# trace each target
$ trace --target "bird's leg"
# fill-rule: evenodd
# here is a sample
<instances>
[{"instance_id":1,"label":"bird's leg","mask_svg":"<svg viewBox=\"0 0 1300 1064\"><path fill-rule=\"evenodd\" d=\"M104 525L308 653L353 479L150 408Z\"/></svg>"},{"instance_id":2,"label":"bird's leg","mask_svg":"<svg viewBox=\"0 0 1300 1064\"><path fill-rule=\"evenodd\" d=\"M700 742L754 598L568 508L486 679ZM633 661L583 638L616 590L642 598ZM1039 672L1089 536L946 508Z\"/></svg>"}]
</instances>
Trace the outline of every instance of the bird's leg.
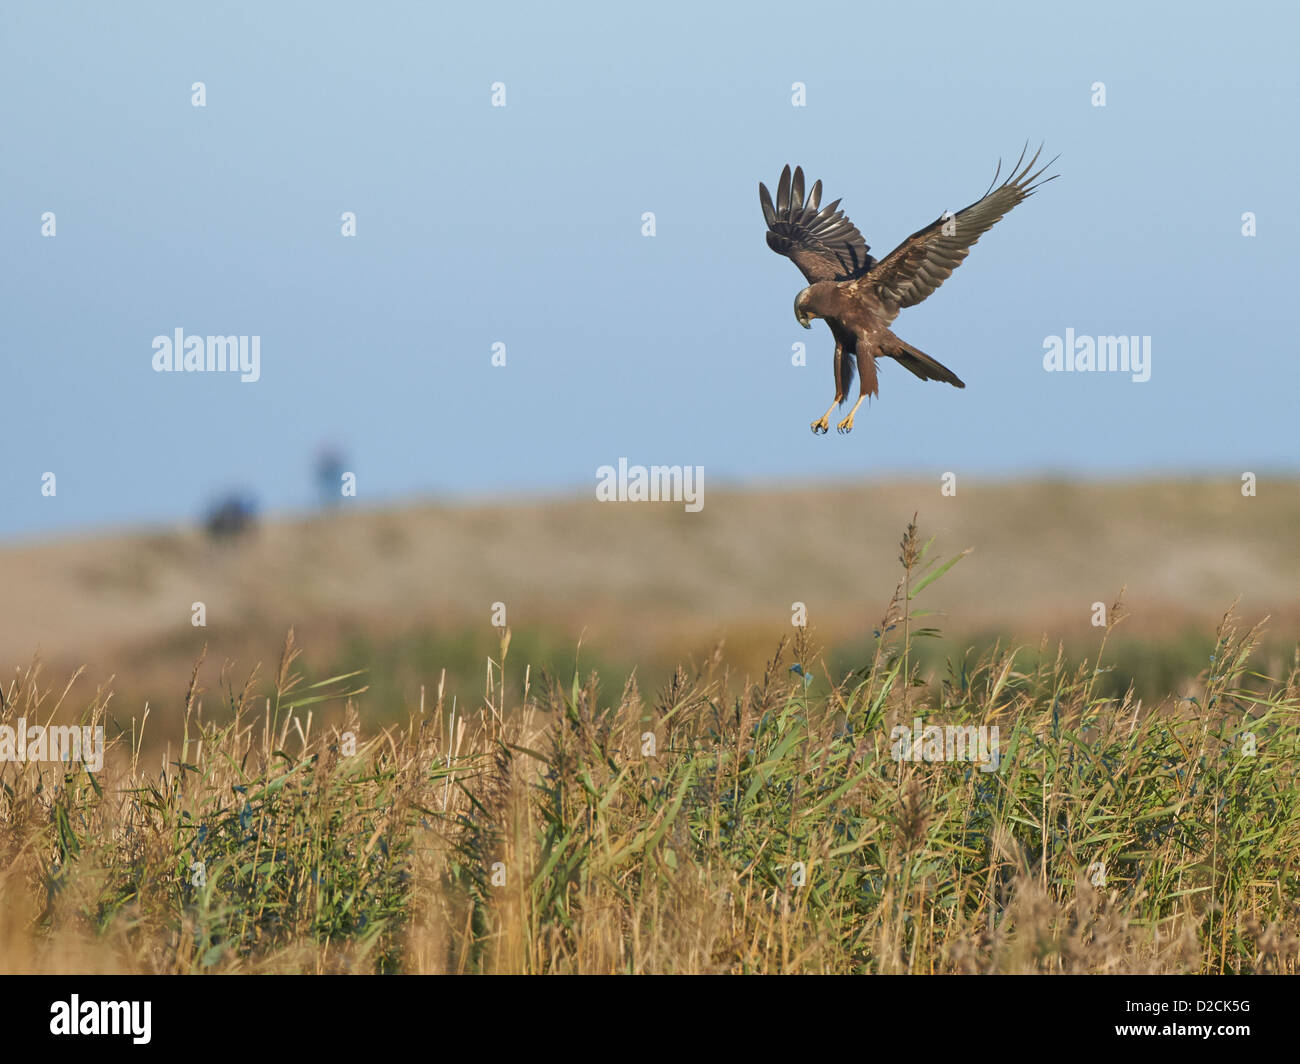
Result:
<instances>
[{"instance_id":1,"label":"bird's leg","mask_svg":"<svg viewBox=\"0 0 1300 1064\"><path fill-rule=\"evenodd\" d=\"M836 406L843 402L843 396L837 396L835 400L827 411L819 420L815 421L811 424L812 431L816 434L824 434L828 432L830 414L835 410Z\"/></svg>"},{"instance_id":2,"label":"bird's leg","mask_svg":"<svg viewBox=\"0 0 1300 1064\"><path fill-rule=\"evenodd\" d=\"M837 431L841 433L847 433L852 430L855 416L858 409L863 401L867 397L865 391L857 401L847 417L840 421L837 426Z\"/></svg>"}]
</instances>

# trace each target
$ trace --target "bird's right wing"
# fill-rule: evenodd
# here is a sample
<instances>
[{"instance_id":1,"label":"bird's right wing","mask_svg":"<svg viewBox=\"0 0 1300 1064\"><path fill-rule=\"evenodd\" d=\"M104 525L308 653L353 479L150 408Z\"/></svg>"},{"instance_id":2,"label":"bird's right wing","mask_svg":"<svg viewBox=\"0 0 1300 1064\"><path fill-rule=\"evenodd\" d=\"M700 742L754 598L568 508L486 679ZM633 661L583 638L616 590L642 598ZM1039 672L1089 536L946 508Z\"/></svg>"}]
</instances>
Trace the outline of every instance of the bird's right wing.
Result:
<instances>
[{"instance_id":1,"label":"bird's right wing","mask_svg":"<svg viewBox=\"0 0 1300 1064\"><path fill-rule=\"evenodd\" d=\"M869 248L860 232L838 207L839 199L820 210L821 181L815 183L805 202L804 195L804 176L801 168L795 168L793 178L788 164L781 173L775 205L765 185L760 182L760 201L769 232L765 235L770 248L792 260L810 283L827 280L844 281L862 276L877 261L868 254Z\"/></svg>"},{"instance_id":2,"label":"bird's right wing","mask_svg":"<svg viewBox=\"0 0 1300 1064\"><path fill-rule=\"evenodd\" d=\"M876 266L870 274L855 287L873 289L882 304L894 315L901 309L916 305L934 292L962 262L978 239L1007 213L1055 175L1044 179L1040 177L1055 159L1033 173L1042 147L1023 167L1025 151L1004 184L993 187L979 200L953 215L944 216L909 237Z\"/></svg>"}]
</instances>

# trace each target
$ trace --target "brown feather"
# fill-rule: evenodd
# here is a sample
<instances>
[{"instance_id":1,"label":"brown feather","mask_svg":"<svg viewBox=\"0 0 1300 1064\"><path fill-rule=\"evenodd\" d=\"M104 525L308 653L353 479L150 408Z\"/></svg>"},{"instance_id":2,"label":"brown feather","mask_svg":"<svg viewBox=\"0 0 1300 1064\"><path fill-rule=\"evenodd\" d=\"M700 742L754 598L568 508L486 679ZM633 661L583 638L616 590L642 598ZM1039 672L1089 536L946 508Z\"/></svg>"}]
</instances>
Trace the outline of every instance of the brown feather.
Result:
<instances>
[{"instance_id":1,"label":"brown feather","mask_svg":"<svg viewBox=\"0 0 1300 1064\"><path fill-rule=\"evenodd\" d=\"M765 185L759 184L760 203L768 229L766 241L773 250L792 259L810 284L796 301L796 312L805 324L811 316L825 320L836 340L834 367L837 403L845 401L856 367L860 398L878 394L877 357L892 357L919 379L943 381L961 389L966 384L949 368L895 335L889 327L902 309L917 304L938 288L964 259L982 234L1052 177L1041 177L1051 163L1035 171L1042 148L1023 167L1027 145L1010 176L999 186L1000 163L987 193L979 200L948 218L942 217L911 236L880 262L873 259L860 232L839 209L839 199L820 209L821 181L815 183L805 201L803 169L786 166L779 179L775 204ZM852 411L839 427L845 432L852 428ZM826 418L813 423L814 431L825 432Z\"/></svg>"},{"instance_id":2,"label":"brown feather","mask_svg":"<svg viewBox=\"0 0 1300 1064\"><path fill-rule=\"evenodd\" d=\"M765 185L759 185L760 202L769 231L766 236L769 247L792 260L810 283L826 280L844 281L863 276L875 261L869 254L869 247L853 223L838 209L839 199L819 210L822 188L820 180L814 184L810 196L804 200L804 175L800 166L792 172L787 164L778 181L775 205Z\"/></svg>"},{"instance_id":3,"label":"brown feather","mask_svg":"<svg viewBox=\"0 0 1300 1064\"><path fill-rule=\"evenodd\" d=\"M1037 180L1055 159L1036 172L1030 174L1041 152L1042 147L1022 170L1024 152L1007 180L974 203L949 217L942 217L909 237L879 263L859 284L872 288L887 312L886 324L893 321L899 311L923 301L942 284L965 258L978 239L1006 214L1043 184L1057 176Z\"/></svg>"}]
</instances>

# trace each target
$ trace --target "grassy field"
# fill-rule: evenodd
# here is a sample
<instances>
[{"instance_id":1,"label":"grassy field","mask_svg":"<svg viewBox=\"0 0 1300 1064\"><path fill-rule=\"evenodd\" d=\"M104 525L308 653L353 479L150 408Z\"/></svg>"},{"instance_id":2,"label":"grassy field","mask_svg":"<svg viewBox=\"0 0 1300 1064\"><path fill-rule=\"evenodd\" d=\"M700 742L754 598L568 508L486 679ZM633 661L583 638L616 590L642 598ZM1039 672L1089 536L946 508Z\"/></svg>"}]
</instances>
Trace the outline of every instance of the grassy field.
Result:
<instances>
[{"instance_id":1,"label":"grassy field","mask_svg":"<svg viewBox=\"0 0 1300 1064\"><path fill-rule=\"evenodd\" d=\"M870 656L876 605L891 594L897 534L915 511L946 552L972 549L971 561L950 572L933 607L943 610L943 637L916 648L932 669L972 647L983 653L1008 640L1034 649L1046 635L1076 659L1096 657L1102 632L1092 625L1095 602L1109 603L1123 587L1130 614L1123 641L1110 649L1112 694L1133 682L1141 699L1186 694L1213 647L1213 628L1233 600L1248 625L1272 617L1258 655L1261 669L1285 671L1300 627L1300 481L1262 477L1258 497L1243 497L1237 477L1096 482L960 480L956 496L943 496L938 475L931 480L855 482L743 491L711 488L703 511L688 514L678 505L602 505L589 498L371 508L268 521L244 542L214 545L195 529L163 527L0 548L0 674L8 683L38 655L52 678L84 670L71 695L88 701L101 686L115 691L113 709L125 718L153 711L148 741L179 735L181 679L206 649L199 685L215 689L227 660L246 672L253 662L274 660L289 626L305 649L302 670L312 679L365 667L371 691L362 711L372 720L402 721L445 668L448 691L477 691L486 657L496 653L495 602L505 607L518 661L566 672L598 668L606 684L620 686L633 672L646 689L667 683L679 663L702 663L720 643L733 673L758 675L800 602L834 673ZM205 604L205 626L192 625L193 603Z\"/></svg>"},{"instance_id":2,"label":"grassy field","mask_svg":"<svg viewBox=\"0 0 1300 1064\"><path fill-rule=\"evenodd\" d=\"M725 646L643 692L635 675L603 686L599 674L539 670L502 630L472 699L432 674L404 723L380 727L367 709L369 675L305 676L291 632L274 675L235 675L204 695L196 666L162 756L145 753L154 718L115 724L106 689L79 703L34 667L6 682L3 723L79 713L117 735L99 774L34 763L0 768L0 966L11 972L1291 972L1300 966L1300 667L1295 648L1261 672L1258 630L1228 616L1208 632L1200 670L1164 700L1143 702L1114 684L1110 657L1125 645L1124 607L1113 603L1093 661L1070 661L1056 644L998 645L941 660L921 652L938 622L928 601L981 563L978 554L953 567L911 525L884 557L899 560L856 661L819 653L802 627L754 673L733 671ZM926 724L999 730L996 772L966 760L898 760L893 736L920 717Z\"/></svg>"}]
</instances>

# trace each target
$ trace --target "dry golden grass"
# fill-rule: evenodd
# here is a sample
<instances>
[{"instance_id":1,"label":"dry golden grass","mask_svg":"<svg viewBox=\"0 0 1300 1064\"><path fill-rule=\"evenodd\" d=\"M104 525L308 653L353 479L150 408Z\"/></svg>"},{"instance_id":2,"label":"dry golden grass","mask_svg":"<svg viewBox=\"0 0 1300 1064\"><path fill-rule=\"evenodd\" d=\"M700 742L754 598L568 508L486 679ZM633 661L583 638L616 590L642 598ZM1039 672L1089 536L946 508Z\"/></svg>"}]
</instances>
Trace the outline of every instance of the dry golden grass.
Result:
<instances>
[{"instance_id":1,"label":"dry golden grass","mask_svg":"<svg viewBox=\"0 0 1300 1064\"><path fill-rule=\"evenodd\" d=\"M375 686L401 684L408 699L442 666L462 684L481 672L493 602L505 600L518 646L536 662L542 639L570 650L581 638L589 658L658 678L722 637L732 668L756 673L770 655L775 633L789 628L791 602L804 602L825 649L858 645L876 606L893 588L892 549L899 530L919 507L943 542L973 548L975 563L956 568L944 584L945 631L956 654L991 632L1034 646L1046 632L1080 656L1096 654L1090 604L1124 585L1132 612L1124 649L1148 648L1197 632L1207 644L1225 605L1240 597L1243 618L1272 616L1274 636L1300 626L1300 559L1292 532L1300 523L1300 482L1263 477L1258 498L1242 498L1237 476L1183 480L991 482L962 477L956 497L941 497L938 471L925 481L867 481L746 491L711 486L702 512L686 514L680 505L608 506L587 498L349 510L326 517L269 520L250 540L236 545L212 545L197 530L165 529L6 547L0 551L0 579L9 609L0 611L0 676L36 652L60 674L85 665L84 685L110 683L135 714L151 699L172 730L177 679L207 646L203 684L212 687L222 662L268 660L292 625L317 669L344 658L348 668L376 665L383 655L347 657L354 634L375 645L431 642L418 677L386 664ZM206 628L190 625L195 600L206 604ZM455 653L460 633L475 633L471 648Z\"/></svg>"},{"instance_id":2,"label":"dry golden grass","mask_svg":"<svg viewBox=\"0 0 1300 1064\"><path fill-rule=\"evenodd\" d=\"M867 660L852 674L829 676L803 631L753 680L734 677L721 650L650 696L631 682L611 693L593 676L558 680L527 673L518 699L508 695L510 633L504 632L480 701L470 712L453 692L437 687L403 726L366 732L364 677L344 675L306 685L291 632L268 694L256 675L205 699L192 679L168 757L142 762L141 721L117 737L100 774L43 764L4 764L0 784L0 964L9 972L886 972L1293 972L1300 966L1300 665L1273 679L1251 671L1257 635L1225 619L1191 701L1145 706L1100 694L1098 665L1072 664L1046 644L1028 658L1001 649L923 677L913 653L921 622L912 601L942 572L909 525L900 553L905 567ZM917 715L938 724L1000 726L1002 756L996 773L961 762L898 762L890 756L890 728ZM50 718L59 693L34 669L7 686L3 723ZM107 720L107 692L85 707L85 723ZM319 713L341 705L345 716L322 728Z\"/></svg>"}]
</instances>

